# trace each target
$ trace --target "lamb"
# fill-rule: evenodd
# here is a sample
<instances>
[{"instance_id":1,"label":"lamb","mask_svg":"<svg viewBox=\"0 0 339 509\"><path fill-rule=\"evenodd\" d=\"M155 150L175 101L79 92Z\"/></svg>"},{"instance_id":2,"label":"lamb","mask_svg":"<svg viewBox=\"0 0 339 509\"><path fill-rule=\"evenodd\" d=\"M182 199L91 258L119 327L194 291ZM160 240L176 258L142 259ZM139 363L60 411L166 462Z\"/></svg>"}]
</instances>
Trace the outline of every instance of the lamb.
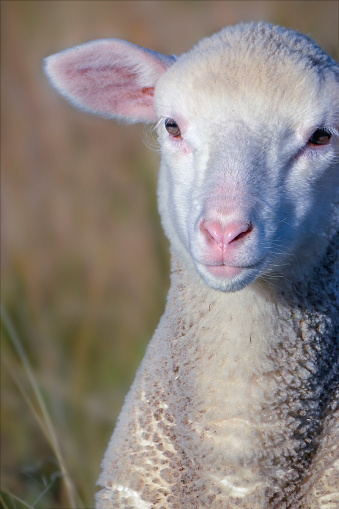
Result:
<instances>
[{"instance_id":1,"label":"lamb","mask_svg":"<svg viewBox=\"0 0 339 509\"><path fill-rule=\"evenodd\" d=\"M182 57L166 56L118 39L96 40L46 58L45 70L53 86L75 105L92 113L129 122L155 123L161 148L158 200L163 226L171 244L171 285L165 310L124 405L103 462L96 508L184 509L191 508L257 508L330 509L339 508L339 378L338 247L339 65L309 38L295 31L264 23L250 23L228 27L201 41Z\"/></svg>"}]
</instances>

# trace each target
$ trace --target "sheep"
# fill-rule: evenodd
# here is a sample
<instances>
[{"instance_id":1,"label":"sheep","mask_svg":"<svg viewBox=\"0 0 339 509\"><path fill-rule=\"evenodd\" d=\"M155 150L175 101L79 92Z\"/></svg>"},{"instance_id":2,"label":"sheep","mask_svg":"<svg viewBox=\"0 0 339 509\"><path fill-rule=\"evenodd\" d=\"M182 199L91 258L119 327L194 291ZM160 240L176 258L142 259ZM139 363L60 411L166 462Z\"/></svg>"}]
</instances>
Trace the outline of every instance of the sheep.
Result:
<instances>
[{"instance_id":1,"label":"sheep","mask_svg":"<svg viewBox=\"0 0 339 509\"><path fill-rule=\"evenodd\" d=\"M162 223L171 247L171 282L166 307L124 405L103 461L96 508L184 509L191 508L261 508L339 508L338 307L338 205L339 65L312 40L293 30L261 22L227 27L207 38L179 57L163 55L118 39L95 40L46 58L44 68L53 86L74 105L94 114L125 121L155 123L162 152L158 183L158 202Z\"/></svg>"}]
</instances>

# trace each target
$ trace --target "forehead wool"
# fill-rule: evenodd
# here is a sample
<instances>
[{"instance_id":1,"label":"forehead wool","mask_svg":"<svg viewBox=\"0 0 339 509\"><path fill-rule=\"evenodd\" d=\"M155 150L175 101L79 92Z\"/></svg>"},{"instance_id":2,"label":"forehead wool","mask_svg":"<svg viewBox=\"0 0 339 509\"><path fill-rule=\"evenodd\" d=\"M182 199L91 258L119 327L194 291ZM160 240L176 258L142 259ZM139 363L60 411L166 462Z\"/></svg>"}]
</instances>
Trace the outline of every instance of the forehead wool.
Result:
<instances>
[{"instance_id":1,"label":"forehead wool","mask_svg":"<svg viewBox=\"0 0 339 509\"><path fill-rule=\"evenodd\" d=\"M236 110L241 114L242 110L246 110L245 115L258 115L272 117L272 107L277 114L290 114L292 110L296 117L296 124L304 114L316 115L318 105L322 108L330 93L328 86L324 81L325 75L330 83L339 80L339 72L335 62L312 40L294 31L272 25L249 23L225 28L218 33L199 42L192 50L180 56L171 68L159 79L156 89L155 102L161 114L169 108L173 108L179 114L195 114L204 117L209 111L213 113ZM338 103L339 97L333 97L333 101Z\"/></svg>"}]
</instances>

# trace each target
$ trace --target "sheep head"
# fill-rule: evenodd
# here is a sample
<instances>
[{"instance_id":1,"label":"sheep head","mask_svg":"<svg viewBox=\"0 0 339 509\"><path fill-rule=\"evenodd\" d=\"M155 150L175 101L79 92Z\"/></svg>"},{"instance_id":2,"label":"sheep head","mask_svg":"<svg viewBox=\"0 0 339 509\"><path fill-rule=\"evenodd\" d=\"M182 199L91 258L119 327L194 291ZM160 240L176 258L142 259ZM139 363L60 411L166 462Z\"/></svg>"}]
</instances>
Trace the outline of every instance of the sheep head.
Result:
<instances>
[{"instance_id":1,"label":"sheep head","mask_svg":"<svg viewBox=\"0 0 339 509\"><path fill-rule=\"evenodd\" d=\"M173 250L181 259L187 268L196 270L210 287L223 291L237 291L259 279L280 276L299 279L324 251L331 237L338 228L338 200L339 66L310 39L296 32L267 24L259 23L229 27L202 41L190 51L178 58L166 56L116 39L94 41L65 51L46 59L45 70L57 90L75 105L93 113L130 122L156 122L161 151L161 161L158 192L159 204L163 225Z\"/></svg>"}]
</instances>

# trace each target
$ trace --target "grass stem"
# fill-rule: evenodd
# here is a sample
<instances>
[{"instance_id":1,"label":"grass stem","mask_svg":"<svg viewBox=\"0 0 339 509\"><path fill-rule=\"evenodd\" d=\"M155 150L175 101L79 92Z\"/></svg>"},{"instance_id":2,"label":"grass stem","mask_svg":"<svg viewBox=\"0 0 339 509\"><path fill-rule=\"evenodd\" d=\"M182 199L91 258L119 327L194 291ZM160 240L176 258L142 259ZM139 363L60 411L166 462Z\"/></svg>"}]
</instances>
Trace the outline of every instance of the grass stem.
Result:
<instances>
[{"instance_id":1,"label":"grass stem","mask_svg":"<svg viewBox=\"0 0 339 509\"><path fill-rule=\"evenodd\" d=\"M52 448L60 467L61 472L67 498L69 509L77 509L75 490L74 486L69 476L61 450L53 424L45 403L40 389L21 341L15 330L7 311L1 305L1 310L2 322L10 340L22 364L35 396L40 410L43 424L41 427ZM18 380L15 380L27 402L28 397ZM9 494L13 498L17 499L28 507L32 507L13 495ZM36 416L40 422L40 417ZM32 407L31 403L29 406Z\"/></svg>"}]
</instances>

